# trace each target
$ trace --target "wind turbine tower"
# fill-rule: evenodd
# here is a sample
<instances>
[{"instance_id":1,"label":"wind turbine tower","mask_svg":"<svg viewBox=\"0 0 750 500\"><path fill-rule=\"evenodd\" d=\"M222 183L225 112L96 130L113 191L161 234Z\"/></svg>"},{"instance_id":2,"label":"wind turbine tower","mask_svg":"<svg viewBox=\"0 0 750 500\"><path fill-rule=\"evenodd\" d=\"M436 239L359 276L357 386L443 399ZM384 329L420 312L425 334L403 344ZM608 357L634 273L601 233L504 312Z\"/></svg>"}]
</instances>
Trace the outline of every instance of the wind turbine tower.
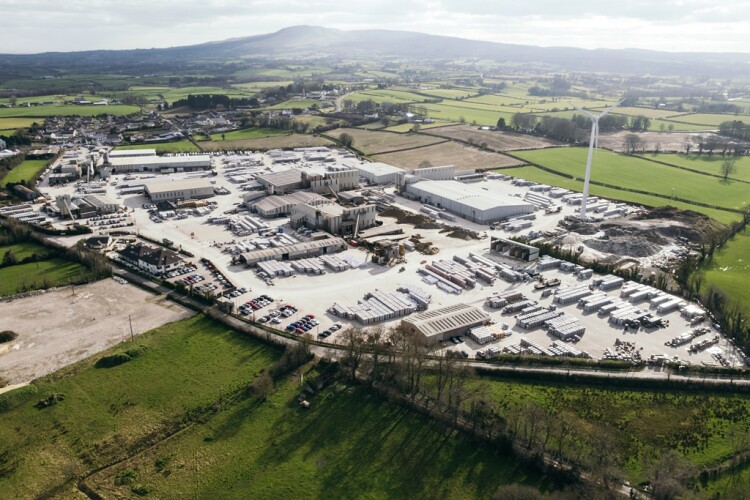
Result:
<instances>
[{"instance_id":1,"label":"wind turbine tower","mask_svg":"<svg viewBox=\"0 0 750 500\"><path fill-rule=\"evenodd\" d=\"M585 176L582 203L581 204L580 214L581 218L585 218L589 191L589 187L594 147L598 149L599 119L605 116L616 107L622 103L622 99L598 115L596 115L584 109L574 106L577 110L582 112L590 118L592 123L591 135L589 143L588 156L585 174Z\"/></svg>"}]
</instances>

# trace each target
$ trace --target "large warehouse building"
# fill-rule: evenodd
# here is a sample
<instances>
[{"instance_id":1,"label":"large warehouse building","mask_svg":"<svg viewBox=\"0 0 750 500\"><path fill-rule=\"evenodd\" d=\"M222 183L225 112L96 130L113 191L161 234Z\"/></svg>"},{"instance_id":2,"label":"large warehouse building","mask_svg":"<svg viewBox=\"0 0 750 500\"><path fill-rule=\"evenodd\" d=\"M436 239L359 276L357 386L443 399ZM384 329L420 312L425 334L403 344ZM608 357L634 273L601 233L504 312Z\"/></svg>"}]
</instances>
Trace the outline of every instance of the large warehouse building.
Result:
<instances>
[{"instance_id":1,"label":"large warehouse building","mask_svg":"<svg viewBox=\"0 0 750 500\"><path fill-rule=\"evenodd\" d=\"M247 204L255 212L266 218L271 218L289 215L294 207L301 204L316 206L330 203L329 200L318 194L300 191L281 196L274 195L268 196L257 201Z\"/></svg>"},{"instance_id":2,"label":"large warehouse building","mask_svg":"<svg viewBox=\"0 0 750 500\"><path fill-rule=\"evenodd\" d=\"M487 224L513 216L534 212L534 205L517 198L487 191L476 185L469 185L456 181L433 181L427 180L406 185L406 191L417 198L423 203L446 210L459 216L477 223Z\"/></svg>"},{"instance_id":3,"label":"large warehouse building","mask_svg":"<svg viewBox=\"0 0 750 500\"><path fill-rule=\"evenodd\" d=\"M354 165L354 168L359 171L360 176L363 177L373 184L382 184L395 183L398 174L404 172L403 169L385 163L377 162L373 162Z\"/></svg>"},{"instance_id":4,"label":"large warehouse building","mask_svg":"<svg viewBox=\"0 0 750 500\"><path fill-rule=\"evenodd\" d=\"M324 205L314 206L307 204L299 204L292 208L290 219L290 225L294 228L305 226L311 229L321 229L335 235L353 235L360 230L372 227L376 224L377 213L375 205L362 205L354 207L346 207L336 204L329 203Z\"/></svg>"},{"instance_id":5,"label":"large warehouse building","mask_svg":"<svg viewBox=\"0 0 750 500\"><path fill-rule=\"evenodd\" d=\"M145 185L145 193L153 202L197 199L208 198L214 196L214 188L208 179L202 178L196 179L172 180L161 182L154 182Z\"/></svg>"},{"instance_id":6,"label":"large warehouse building","mask_svg":"<svg viewBox=\"0 0 750 500\"><path fill-rule=\"evenodd\" d=\"M211 167L211 157L207 155L181 156L139 156L113 157L110 154L110 163L114 173L147 172L158 172L163 173L196 171L210 169Z\"/></svg>"},{"instance_id":7,"label":"large warehouse building","mask_svg":"<svg viewBox=\"0 0 750 500\"><path fill-rule=\"evenodd\" d=\"M455 304L416 314L402 320L402 325L407 332L415 333L421 335L428 344L433 344L451 337L464 335L472 328L489 323L490 318L488 314L474 306L466 304Z\"/></svg>"},{"instance_id":8,"label":"large warehouse building","mask_svg":"<svg viewBox=\"0 0 750 500\"><path fill-rule=\"evenodd\" d=\"M119 158L146 157L156 157L156 149L143 148L145 149L118 150L109 151L108 156L110 159Z\"/></svg>"}]
</instances>

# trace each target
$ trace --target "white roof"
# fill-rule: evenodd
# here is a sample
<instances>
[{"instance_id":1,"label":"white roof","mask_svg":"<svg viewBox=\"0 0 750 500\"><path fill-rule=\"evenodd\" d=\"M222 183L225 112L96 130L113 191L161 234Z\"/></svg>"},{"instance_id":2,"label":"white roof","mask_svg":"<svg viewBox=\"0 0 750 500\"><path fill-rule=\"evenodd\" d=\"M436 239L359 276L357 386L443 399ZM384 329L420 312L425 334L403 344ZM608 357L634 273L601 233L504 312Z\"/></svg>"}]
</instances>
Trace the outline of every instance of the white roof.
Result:
<instances>
[{"instance_id":1,"label":"white roof","mask_svg":"<svg viewBox=\"0 0 750 500\"><path fill-rule=\"evenodd\" d=\"M509 196L495 192L485 190L474 184L466 184L453 180L439 181L424 180L410 185L407 189L410 191L415 190L452 200L478 210L486 210L501 206L525 206L530 204L518 198Z\"/></svg>"},{"instance_id":2,"label":"white roof","mask_svg":"<svg viewBox=\"0 0 750 500\"><path fill-rule=\"evenodd\" d=\"M175 191L187 190L192 189L213 188L213 187L208 178L194 178L196 179L173 180L149 183L146 186L147 191L152 194L157 193L167 193Z\"/></svg>"},{"instance_id":3,"label":"white roof","mask_svg":"<svg viewBox=\"0 0 750 500\"><path fill-rule=\"evenodd\" d=\"M134 149L118 150L114 150L109 153L110 158L132 157L135 156L156 156L156 149L151 149L145 148L143 149Z\"/></svg>"},{"instance_id":4,"label":"white roof","mask_svg":"<svg viewBox=\"0 0 750 500\"><path fill-rule=\"evenodd\" d=\"M371 162L369 163L365 163L358 165L353 165L357 170L362 171L376 175L383 175L399 173L405 171L398 167L388 164L380 162Z\"/></svg>"},{"instance_id":5,"label":"white roof","mask_svg":"<svg viewBox=\"0 0 750 500\"><path fill-rule=\"evenodd\" d=\"M194 156L176 156L172 157L144 156L117 158L111 158L110 162L113 166L128 165L161 165L178 164L182 165L189 164L210 165L210 155L196 155Z\"/></svg>"}]
</instances>

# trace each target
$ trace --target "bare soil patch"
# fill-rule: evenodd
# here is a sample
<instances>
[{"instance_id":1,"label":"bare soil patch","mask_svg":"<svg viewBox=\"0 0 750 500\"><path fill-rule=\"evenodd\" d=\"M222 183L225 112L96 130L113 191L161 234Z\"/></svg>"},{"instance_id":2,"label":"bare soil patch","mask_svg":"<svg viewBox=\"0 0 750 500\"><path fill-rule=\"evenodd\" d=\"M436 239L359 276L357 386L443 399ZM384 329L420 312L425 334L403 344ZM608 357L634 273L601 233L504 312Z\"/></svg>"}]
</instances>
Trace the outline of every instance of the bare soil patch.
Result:
<instances>
[{"instance_id":1,"label":"bare soil patch","mask_svg":"<svg viewBox=\"0 0 750 500\"><path fill-rule=\"evenodd\" d=\"M508 151L530 149L536 149L555 146L562 145L560 142L540 137L517 133L509 131L496 131L480 130L478 127L469 125L455 125L457 126L443 127L426 131L432 135L438 135L443 137L481 144L485 143L490 148L497 151Z\"/></svg>"},{"instance_id":2,"label":"bare soil patch","mask_svg":"<svg viewBox=\"0 0 750 500\"><path fill-rule=\"evenodd\" d=\"M133 334L137 335L166 323L193 316L193 312L167 300L162 296L155 296L131 285L121 285L110 279L78 287L61 289L31 297L0 303L0 316L3 330L8 329L18 333L19 337L13 342L0 345L0 377L12 384L26 383L104 350L130 337L130 314L132 321Z\"/></svg>"},{"instance_id":3,"label":"bare soil patch","mask_svg":"<svg viewBox=\"0 0 750 500\"><path fill-rule=\"evenodd\" d=\"M493 153L452 142L444 143L412 150L378 155L374 159L403 168L417 168L424 161L429 161L433 166L448 165L454 165L457 170L469 170L480 169L484 170L523 165L523 162L499 153Z\"/></svg>"},{"instance_id":4,"label":"bare soil patch","mask_svg":"<svg viewBox=\"0 0 750 500\"><path fill-rule=\"evenodd\" d=\"M348 128L341 128L326 133L332 137L338 137L344 133L350 134L354 138L353 147L368 155L372 155L384 152L424 146L441 142L443 139L417 134L403 134L373 130L367 130Z\"/></svg>"}]
</instances>

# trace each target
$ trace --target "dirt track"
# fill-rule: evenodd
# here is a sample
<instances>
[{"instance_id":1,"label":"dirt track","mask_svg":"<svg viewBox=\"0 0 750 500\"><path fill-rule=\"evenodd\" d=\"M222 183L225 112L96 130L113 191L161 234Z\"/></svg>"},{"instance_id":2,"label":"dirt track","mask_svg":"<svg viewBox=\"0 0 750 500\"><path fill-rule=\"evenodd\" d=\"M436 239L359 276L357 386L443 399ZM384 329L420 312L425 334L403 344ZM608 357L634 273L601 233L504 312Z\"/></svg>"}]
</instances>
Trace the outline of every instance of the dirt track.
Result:
<instances>
[{"instance_id":1,"label":"dirt track","mask_svg":"<svg viewBox=\"0 0 750 500\"><path fill-rule=\"evenodd\" d=\"M68 288L10 302L0 303L0 330L14 330L20 337L11 343L0 345L0 378L11 384L26 383L111 347L130 336L129 314L132 318L133 333L137 335L166 323L189 317L194 313L160 296L154 296L131 285L121 285L110 279L75 288L75 294Z\"/></svg>"}]
</instances>

